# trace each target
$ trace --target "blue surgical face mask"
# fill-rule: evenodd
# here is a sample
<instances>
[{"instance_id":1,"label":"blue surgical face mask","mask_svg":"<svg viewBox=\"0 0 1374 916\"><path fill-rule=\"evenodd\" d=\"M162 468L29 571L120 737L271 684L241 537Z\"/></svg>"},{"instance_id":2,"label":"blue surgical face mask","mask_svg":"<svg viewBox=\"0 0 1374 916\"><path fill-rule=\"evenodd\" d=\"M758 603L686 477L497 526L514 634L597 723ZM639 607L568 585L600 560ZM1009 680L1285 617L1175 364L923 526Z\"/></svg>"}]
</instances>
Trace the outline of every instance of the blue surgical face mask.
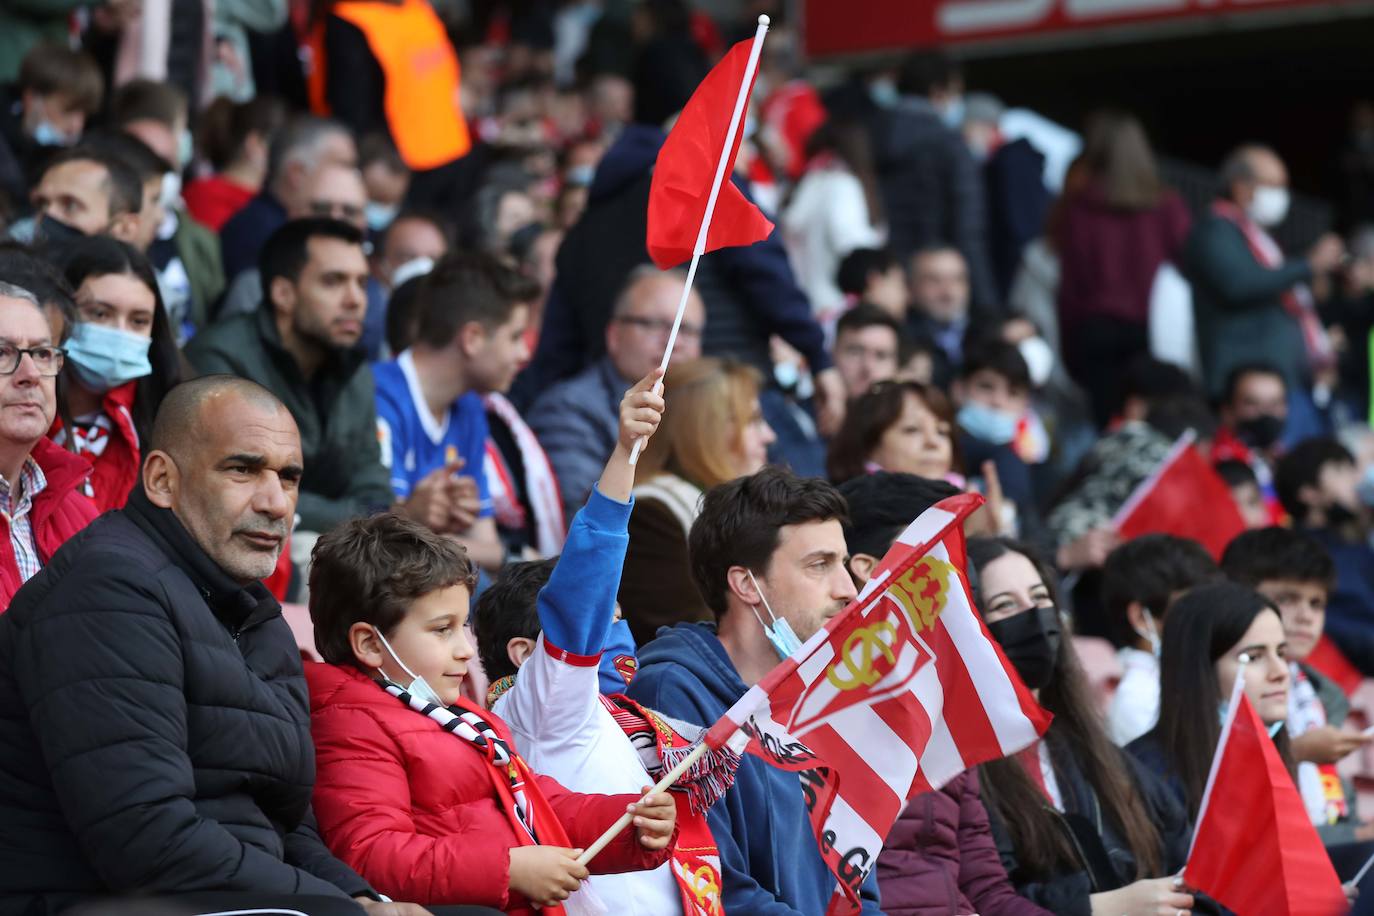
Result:
<instances>
[{"instance_id":1,"label":"blue surgical face mask","mask_svg":"<svg viewBox=\"0 0 1374 916\"><path fill-rule=\"evenodd\" d=\"M565 173L565 183L570 186L581 187L591 187L595 174L595 166L586 164L569 167Z\"/></svg>"},{"instance_id":2,"label":"blue surgical face mask","mask_svg":"<svg viewBox=\"0 0 1374 916\"><path fill-rule=\"evenodd\" d=\"M1357 486L1357 493L1362 503L1367 506L1374 506L1374 464L1365 467L1361 480Z\"/></svg>"},{"instance_id":3,"label":"blue surgical face mask","mask_svg":"<svg viewBox=\"0 0 1374 916\"><path fill-rule=\"evenodd\" d=\"M771 625L764 622L755 605L752 610L763 628L765 636L774 649L780 660L785 660L795 654L803 645L790 626L787 620L778 617L772 612L771 607L759 586L752 571L746 570L772 622Z\"/></svg>"},{"instance_id":4,"label":"blue surgical face mask","mask_svg":"<svg viewBox=\"0 0 1374 916\"><path fill-rule=\"evenodd\" d=\"M386 229L394 220L398 212L397 206L372 201L368 201L365 205L364 212L367 225L369 229L375 232L380 232Z\"/></svg>"},{"instance_id":5,"label":"blue surgical face mask","mask_svg":"<svg viewBox=\"0 0 1374 916\"><path fill-rule=\"evenodd\" d=\"M445 707L449 706L439 696L423 677L416 675L394 651L385 637L378 628L373 627L374 631L386 650L411 680L408 685L398 685L413 697L439 707Z\"/></svg>"},{"instance_id":6,"label":"blue surgical face mask","mask_svg":"<svg viewBox=\"0 0 1374 916\"><path fill-rule=\"evenodd\" d=\"M178 169L185 169L190 163L194 154L194 142L192 133L189 128L183 128L178 137Z\"/></svg>"},{"instance_id":7,"label":"blue surgical face mask","mask_svg":"<svg viewBox=\"0 0 1374 916\"><path fill-rule=\"evenodd\" d=\"M873 80L868 86L870 98L879 108L893 108L901 98L893 80L884 78Z\"/></svg>"},{"instance_id":8,"label":"blue surgical face mask","mask_svg":"<svg viewBox=\"0 0 1374 916\"><path fill-rule=\"evenodd\" d=\"M941 111L942 120L950 128L957 130L962 127L965 115L965 103L962 96L955 96L947 102Z\"/></svg>"},{"instance_id":9,"label":"blue surgical face mask","mask_svg":"<svg viewBox=\"0 0 1374 916\"><path fill-rule=\"evenodd\" d=\"M126 383L151 374L152 368L148 357L152 338L137 334L88 322L77 322L65 347L68 361L78 381L89 390L101 394Z\"/></svg>"},{"instance_id":10,"label":"blue surgical face mask","mask_svg":"<svg viewBox=\"0 0 1374 916\"><path fill-rule=\"evenodd\" d=\"M41 120L33 132L33 139L39 146L48 147L66 147L74 145L78 138L69 136L60 131L50 122L46 120Z\"/></svg>"},{"instance_id":11,"label":"blue surgical face mask","mask_svg":"<svg viewBox=\"0 0 1374 916\"><path fill-rule=\"evenodd\" d=\"M1002 445L1009 444L1015 436L1017 417L970 400L960 408L956 418L958 425L970 435L993 445Z\"/></svg>"}]
</instances>

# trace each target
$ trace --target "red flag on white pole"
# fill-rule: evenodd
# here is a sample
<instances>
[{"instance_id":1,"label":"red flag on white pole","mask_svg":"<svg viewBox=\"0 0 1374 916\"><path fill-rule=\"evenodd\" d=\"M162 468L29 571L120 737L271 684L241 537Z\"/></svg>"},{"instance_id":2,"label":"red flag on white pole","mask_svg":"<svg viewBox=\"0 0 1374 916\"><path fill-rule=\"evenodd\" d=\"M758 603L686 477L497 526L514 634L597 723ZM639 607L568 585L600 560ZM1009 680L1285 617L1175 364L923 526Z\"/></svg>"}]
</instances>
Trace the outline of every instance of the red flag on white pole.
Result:
<instances>
[{"instance_id":1,"label":"red flag on white pole","mask_svg":"<svg viewBox=\"0 0 1374 916\"><path fill-rule=\"evenodd\" d=\"M760 14L752 42L738 42L707 75L687 103L660 150L651 183L647 217L647 250L656 265L665 270L690 258L688 274L661 362L666 374L701 255L723 247L750 245L767 237L774 226L729 180L743 137L744 119L770 17ZM634 466L647 439L637 440L628 462ZM720 219L712 224L719 208Z\"/></svg>"},{"instance_id":2,"label":"red flag on white pole","mask_svg":"<svg viewBox=\"0 0 1374 916\"><path fill-rule=\"evenodd\" d=\"M1117 512L1112 524L1124 540L1147 534L1160 533L1197 540L1218 560L1228 543L1245 529L1245 523L1224 481L1195 447L1195 434L1189 430L1178 439L1160 466L1140 484Z\"/></svg>"},{"instance_id":3,"label":"red flag on white pole","mask_svg":"<svg viewBox=\"0 0 1374 916\"><path fill-rule=\"evenodd\" d=\"M708 746L755 753L775 766L800 772L821 854L840 881L829 913L857 913L859 888L872 869L888 831L910 796L937 788L969 767L1017 752L1033 743L1049 725L1050 715L1040 708L991 637L974 609L965 574L963 520L983 502L978 495L964 494L944 500L921 515L898 539L858 598L742 697L706 734Z\"/></svg>"},{"instance_id":4,"label":"red flag on white pole","mask_svg":"<svg viewBox=\"0 0 1374 916\"><path fill-rule=\"evenodd\" d=\"M1288 770L1255 710L1243 692L1244 667L1242 663L1211 767L1184 876L1187 885L1207 894L1234 913L1265 916L1333 916L1349 909L1340 882Z\"/></svg>"}]
</instances>

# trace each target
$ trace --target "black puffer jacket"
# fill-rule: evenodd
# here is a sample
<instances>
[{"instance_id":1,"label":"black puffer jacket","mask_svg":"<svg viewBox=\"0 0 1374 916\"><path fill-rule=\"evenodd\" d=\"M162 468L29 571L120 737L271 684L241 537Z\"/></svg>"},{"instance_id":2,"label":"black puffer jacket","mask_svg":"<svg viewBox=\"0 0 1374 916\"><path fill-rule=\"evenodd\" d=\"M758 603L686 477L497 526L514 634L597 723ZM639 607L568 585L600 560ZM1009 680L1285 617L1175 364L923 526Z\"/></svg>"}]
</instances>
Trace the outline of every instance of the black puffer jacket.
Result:
<instances>
[{"instance_id":1,"label":"black puffer jacket","mask_svg":"<svg viewBox=\"0 0 1374 916\"><path fill-rule=\"evenodd\" d=\"M274 599L259 585L241 588L202 551L171 512L152 506L138 486L125 509L105 514L63 547L41 573L23 587L0 620L0 914L54 913L84 895L127 892L152 894L248 890L269 893L355 896L371 890L361 878L327 852L315 830L310 805L315 769L306 684L294 639Z\"/></svg>"},{"instance_id":2,"label":"black puffer jacket","mask_svg":"<svg viewBox=\"0 0 1374 916\"><path fill-rule=\"evenodd\" d=\"M1048 737L1056 778L1064 802L1063 828L1073 832L1072 821L1080 834L1073 843L1087 859L1080 868L1066 869L1048 878L1031 877L1021 868L1011 836L993 808L989 807L990 827L1002 861L1018 893L1059 916L1089 916L1091 894L1120 888L1135 881L1136 861L1124 837L1102 807L1095 791L1072 754L1056 737L1053 725ZM1176 874L1185 864L1190 834L1186 812L1162 783L1130 755L1120 754L1122 767L1126 767L1160 835L1163 872L1155 877ZM1215 913L1214 905L1200 898L1194 913ZM1083 834L1095 835L1096 842Z\"/></svg>"}]
</instances>

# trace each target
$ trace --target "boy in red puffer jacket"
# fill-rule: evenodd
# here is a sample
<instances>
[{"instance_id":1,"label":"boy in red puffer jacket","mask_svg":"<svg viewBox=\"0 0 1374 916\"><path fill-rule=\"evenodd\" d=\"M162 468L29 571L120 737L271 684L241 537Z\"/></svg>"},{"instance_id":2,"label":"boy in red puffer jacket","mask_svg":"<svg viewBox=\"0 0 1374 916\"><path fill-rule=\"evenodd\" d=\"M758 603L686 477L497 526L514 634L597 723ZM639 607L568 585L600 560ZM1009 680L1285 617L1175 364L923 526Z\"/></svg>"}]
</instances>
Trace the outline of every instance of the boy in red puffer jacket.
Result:
<instances>
[{"instance_id":1,"label":"boy in red puffer jacket","mask_svg":"<svg viewBox=\"0 0 1374 916\"><path fill-rule=\"evenodd\" d=\"M314 803L322 834L331 849L385 894L426 904L479 904L515 914L564 914L595 905L576 892L588 872L576 857L628 809L634 811L634 823L589 864L600 874L656 868L665 862L675 834L675 805L668 795L592 795L569 792L552 779L532 773L517 752L504 722L460 697L460 687L473 652L465 627L476 570L458 545L392 513L346 522L321 538L315 549L310 580L310 606L317 647L326 663L307 666L317 764ZM646 422L637 435L648 435L655 424Z\"/></svg>"}]
</instances>

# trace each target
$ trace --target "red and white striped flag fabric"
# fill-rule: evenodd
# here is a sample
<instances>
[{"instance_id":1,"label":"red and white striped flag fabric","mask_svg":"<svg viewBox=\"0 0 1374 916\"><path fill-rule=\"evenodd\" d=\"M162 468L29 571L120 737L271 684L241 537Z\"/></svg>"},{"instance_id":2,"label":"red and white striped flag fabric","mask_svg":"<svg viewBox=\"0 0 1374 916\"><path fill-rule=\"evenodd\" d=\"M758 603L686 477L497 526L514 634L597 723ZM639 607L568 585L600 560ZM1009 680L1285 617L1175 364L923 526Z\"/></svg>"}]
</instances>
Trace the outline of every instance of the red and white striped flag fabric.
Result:
<instances>
[{"instance_id":1,"label":"red and white striped flag fabric","mask_svg":"<svg viewBox=\"0 0 1374 916\"><path fill-rule=\"evenodd\" d=\"M963 522L983 501L977 494L960 494L929 508L900 536L856 600L750 690L709 731L705 740L711 747L753 752L775 766L799 772L821 854L839 881L828 911L831 916L859 912L859 888L873 868L887 833L910 796L939 787L971 766L1015 753L1036 741L1049 725L1050 715L1040 708L989 635L973 605L967 583Z\"/></svg>"}]
</instances>

